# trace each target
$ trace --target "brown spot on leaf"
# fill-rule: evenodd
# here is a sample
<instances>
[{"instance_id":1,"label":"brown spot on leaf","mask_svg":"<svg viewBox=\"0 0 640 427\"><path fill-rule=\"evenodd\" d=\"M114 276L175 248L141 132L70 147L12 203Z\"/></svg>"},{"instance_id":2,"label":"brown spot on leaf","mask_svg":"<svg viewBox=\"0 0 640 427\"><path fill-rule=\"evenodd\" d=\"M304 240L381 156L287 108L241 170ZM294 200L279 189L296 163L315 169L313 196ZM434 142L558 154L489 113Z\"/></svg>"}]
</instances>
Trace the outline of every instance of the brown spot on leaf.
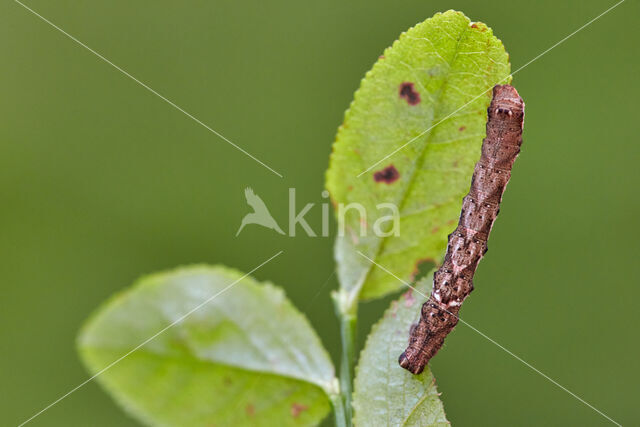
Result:
<instances>
[{"instance_id":1,"label":"brown spot on leaf","mask_svg":"<svg viewBox=\"0 0 640 427\"><path fill-rule=\"evenodd\" d=\"M308 409L308 406L294 402L291 407L291 413L292 417L297 418L299 417L300 413Z\"/></svg>"},{"instance_id":2,"label":"brown spot on leaf","mask_svg":"<svg viewBox=\"0 0 640 427\"><path fill-rule=\"evenodd\" d=\"M374 173L373 177L376 182L385 182L386 184L390 184L397 180L400 175L398 171L393 164L381 170Z\"/></svg>"},{"instance_id":3,"label":"brown spot on leaf","mask_svg":"<svg viewBox=\"0 0 640 427\"><path fill-rule=\"evenodd\" d=\"M245 406L245 410L246 414L250 417L253 417L255 414L255 408L253 404L247 404L246 408Z\"/></svg>"},{"instance_id":4,"label":"brown spot on leaf","mask_svg":"<svg viewBox=\"0 0 640 427\"><path fill-rule=\"evenodd\" d=\"M455 221L453 218L451 221L450 219L447 223L447 225L452 225L456 222Z\"/></svg>"},{"instance_id":5,"label":"brown spot on leaf","mask_svg":"<svg viewBox=\"0 0 640 427\"><path fill-rule=\"evenodd\" d=\"M486 25L482 24L481 25L477 25L477 23L473 23L471 26L471 28L478 29L482 32L486 31L487 29Z\"/></svg>"},{"instance_id":6,"label":"brown spot on leaf","mask_svg":"<svg viewBox=\"0 0 640 427\"><path fill-rule=\"evenodd\" d=\"M404 98L409 105L417 105L420 101L420 96L418 92L414 88L414 84L409 82L403 82L399 88L399 94L400 98Z\"/></svg>"},{"instance_id":7,"label":"brown spot on leaf","mask_svg":"<svg viewBox=\"0 0 640 427\"><path fill-rule=\"evenodd\" d=\"M433 227L431 231L431 234L433 234L437 233L440 229L440 227L436 226L437 227Z\"/></svg>"},{"instance_id":8,"label":"brown spot on leaf","mask_svg":"<svg viewBox=\"0 0 640 427\"><path fill-rule=\"evenodd\" d=\"M459 126L459 131L461 132L467 129L466 128L465 126L461 126L460 128Z\"/></svg>"}]
</instances>

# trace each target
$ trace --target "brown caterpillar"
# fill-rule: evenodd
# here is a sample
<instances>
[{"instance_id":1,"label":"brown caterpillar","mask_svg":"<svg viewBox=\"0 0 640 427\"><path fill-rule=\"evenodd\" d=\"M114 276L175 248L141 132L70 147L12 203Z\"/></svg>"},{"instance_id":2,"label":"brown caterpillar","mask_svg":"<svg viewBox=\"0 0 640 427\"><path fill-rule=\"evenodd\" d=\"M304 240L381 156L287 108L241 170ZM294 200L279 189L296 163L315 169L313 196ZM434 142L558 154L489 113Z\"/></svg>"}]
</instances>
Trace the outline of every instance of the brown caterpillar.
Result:
<instances>
[{"instance_id":1,"label":"brown caterpillar","mask_svg":"<svg viewBox=\"0 0 640 427\"><path fill-rule=\"evenodd\" d=\"M486 127L486 137L483 141L481 158L475 166L469 193L463 200L458 226L449 237L447 250L443 264L434 275L432 293L428 300L422 305L420 322L411 328L408 348L399 357L400 366L418 375L442 346L446 337L456 325L461 304L473 289L472 280L478 264L487 250L487 241L494 222L498 214L503 193L510 178L513 164L520 151L524 116L524 103L514 88L509 85L496 85L493 89L493 97L488 110L488 119Z\"/></svg>"}]
</instances>

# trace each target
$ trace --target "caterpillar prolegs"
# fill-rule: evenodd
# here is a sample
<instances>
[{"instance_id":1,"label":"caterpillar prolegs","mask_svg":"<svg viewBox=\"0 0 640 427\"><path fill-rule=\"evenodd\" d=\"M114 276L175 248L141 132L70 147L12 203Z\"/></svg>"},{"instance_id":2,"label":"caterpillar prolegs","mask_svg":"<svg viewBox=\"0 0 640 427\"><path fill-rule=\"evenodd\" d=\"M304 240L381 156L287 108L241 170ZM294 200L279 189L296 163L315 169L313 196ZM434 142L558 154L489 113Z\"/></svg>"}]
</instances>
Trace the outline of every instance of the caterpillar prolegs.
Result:
<instances>
[{"instance_id":1,"label":"caterpillar prolegs","mask_svg":"<svg viewBox=\"0 0 640 427\"><path fill-rule=\"evenodd\" d=\"M509 85L498 85L493 88L493 97L488 110L488 119L486 127L486 137L483 141L481 158L475 166L469 193L464 197L458 225L454 232L450 234L444 262L434 275L432 293L422 307L419 323L411 328L408 348L399 356L399 365L415 374L420 373L442 346L445 338L457 324L459 311L462 303L473 289L472 280L478 264L487 249L487 241L494 222L498 214L503 193L510 178L513 164L520 151L524 116L524 103L514 88Z\"/></svg>"}]
</instances>

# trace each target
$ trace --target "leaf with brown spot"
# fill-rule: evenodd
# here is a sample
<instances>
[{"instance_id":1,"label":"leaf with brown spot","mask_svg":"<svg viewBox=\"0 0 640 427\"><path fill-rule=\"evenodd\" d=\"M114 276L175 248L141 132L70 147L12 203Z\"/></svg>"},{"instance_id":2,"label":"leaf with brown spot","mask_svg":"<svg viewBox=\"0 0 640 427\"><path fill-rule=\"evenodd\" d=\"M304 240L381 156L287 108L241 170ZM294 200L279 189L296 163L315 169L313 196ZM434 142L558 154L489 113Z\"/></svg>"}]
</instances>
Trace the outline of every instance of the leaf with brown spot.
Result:
<instances>
[{"instance_id":1,"label":"leaf with brown spot","mask_svg":"<svg viewBox=\"0 0 640 427\"><path fill-rule=\"evenodd\" d=\"M367 217L367 235L351 238L349 232L359 232L359 214L355 209L347 210L345 218L346 237L337 237L335 253L341 287L352 304L357 300L381 297L402 287L401 282L360 255L358 251L391 271L403 280L410 280L416 260L427 257L441 262L446 248L447 236L454 228L447 225L458 218L463 197L467 191L474 164L478 160L485 131L486 112L491 96L490 90L497 82L509 80L510 66L503 45L483 23L473 23L461 12L450 11L440 13L402 34L367 73L355 95L336 137L325 184L334 202L345 206L351 203L359 203L365 208ZM377 237L372 230L377 220L389 214L389 210L376 208L381 203L394 203L400 211L400 236ZM391 164L400 175L391 181L394 176L385 171ZM413 105L409 102L415 91L421 100ZM385 157L414 138L412 142L389 157Z\"/></svg>"}]
</instances>

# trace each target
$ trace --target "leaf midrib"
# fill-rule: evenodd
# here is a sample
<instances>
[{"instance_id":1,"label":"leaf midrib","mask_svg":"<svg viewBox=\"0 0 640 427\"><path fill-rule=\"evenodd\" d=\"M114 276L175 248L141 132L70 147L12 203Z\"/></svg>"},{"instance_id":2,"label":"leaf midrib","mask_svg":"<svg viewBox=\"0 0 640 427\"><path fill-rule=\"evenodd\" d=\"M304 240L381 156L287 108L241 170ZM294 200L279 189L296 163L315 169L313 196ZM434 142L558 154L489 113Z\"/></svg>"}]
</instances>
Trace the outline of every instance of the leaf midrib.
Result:
<instances>
[{"instance_id":1,"label":"leaf midrib","mask_svg":"<svg viewBox=\"0 0 640 427\"><path fill-rule=\"evenodd\" d=\"M434 129L430 129L426 137L426 141L410 174L410 180L403 190L398 208L401 213L406 201L409 193L415 182L414 176L424 163L425 155L428 146L430 145ZM455 53L451 61L451 65L446 78L441 87L442 89L439 94L437 102L434 106L434 119L436 116L435 112L439 109L444 94L450 82L451 72L459 55L460 42L468 35L471 28L467 25L460 35L456 43ZM357 291L356 299L360 293L370 274L374 267L374 263L369 263L366 272L363 277L360 284L356 287ZM385 245L389 238L385 237L378 240L378 243L373 260L376 261L384 249ZM434 127L438 126L439 122Z\"/></svg>"},{"instance_id":2,"label":"leaf midrib","mask_svg":"<svg viewBox=\"0 0 640 427\"><path fill-rule=\"evenodd\" d=\"M322 385L309 379L272 371L254 369L216 360L200 358L186 349L185 353L180 355L171 355L166 353L140 348L135 353L143 354L150 357L160 359L166 361L171 361L202 364L216 366L223 366L251 373L256 373L289 379L303 382L314 386L326 392ZM92 346L84 346L80 349L85 352L89 351L94 352L100 351L117 352L123 349L109 346L102 346L94 345ZM127 349L122 352L126 353Z\"/></svg>"}]
</instances>

